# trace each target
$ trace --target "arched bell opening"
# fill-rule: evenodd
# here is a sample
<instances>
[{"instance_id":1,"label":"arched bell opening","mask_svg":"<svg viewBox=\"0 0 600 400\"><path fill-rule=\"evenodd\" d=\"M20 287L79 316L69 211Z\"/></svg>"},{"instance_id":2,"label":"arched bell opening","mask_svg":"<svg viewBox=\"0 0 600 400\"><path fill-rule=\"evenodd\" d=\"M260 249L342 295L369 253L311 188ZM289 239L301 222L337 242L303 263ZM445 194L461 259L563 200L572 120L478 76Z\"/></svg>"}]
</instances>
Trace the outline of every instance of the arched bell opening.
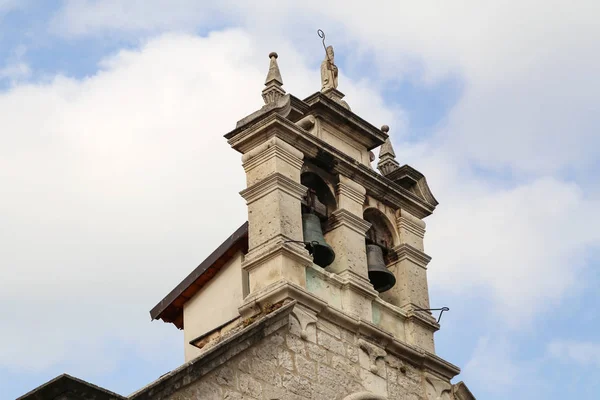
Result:
<instances>
[{"instance_id":1,"label":"arched bell opening","mask_svg":"<svg viewBox=\"0 0 600 400\"><path fill-rule=\"evenodd\" d=\"M396 279L393 273L386 266L390 261L394 254L392 250L394 243L394 236L393 229L388 219L382 212L375 208L367 208L363 214L363 219L372 225L367 232L365 241L367 256L367 263L369 279L375 289L381 293L390 289L396 284Z\"/></svg>"},{"instance_id":2,"label":"arched bell opening","mask_svg":"<svg viewBox=\"0 0 600 400\"><path fill-rule=\"evenodd\" d=\"M313 257L313 262L323 268L331 264L335 258L335 252L325 240L323 234L328 219L331 214L337 207L335 197L326 182L317 174L313 172L305 172L301 174L301 184L308 188L307 194L302 202L302 226L305 245Z\"/></svg>"},{"instance_id":3,"label":"arched bell opening","mask_svg":"<svg viewBox=\"0 0 600 400\"><path fill-rule=\"evenodd\" d=\"M334 194L325 180L315 172L305 172L301 174L301 184L307 187L311 198L306 200L313 200L314 212L318 214L321 220L326 221L329 216L337 207L337 203ZM303 207L309 207L311 206L303 202Z\"/></svg>"}]
</instances>

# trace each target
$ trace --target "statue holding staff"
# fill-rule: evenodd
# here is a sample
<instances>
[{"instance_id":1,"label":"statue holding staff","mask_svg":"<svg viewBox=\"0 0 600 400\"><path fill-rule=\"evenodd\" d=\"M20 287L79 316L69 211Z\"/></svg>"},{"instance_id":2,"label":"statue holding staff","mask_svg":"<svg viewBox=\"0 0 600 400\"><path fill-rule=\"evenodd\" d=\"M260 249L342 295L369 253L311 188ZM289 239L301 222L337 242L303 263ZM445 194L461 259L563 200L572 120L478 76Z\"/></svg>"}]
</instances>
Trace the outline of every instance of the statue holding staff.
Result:
<instances>
[{"instance_id":1,"label":"statue holding staff","mask_svg":"<svg viewBox=\"0 0 600 400\"><path fill-rule=\"evenodd\" d=\"M323 31L319 29L318 34L323 40L323 46L325 49L325 58L321 64L321 79L322 87L321 91L324 92L338 87L338 69L334 62L334 51L332 45L325 47L325 35Z\"/></svg>"}]
</instances>

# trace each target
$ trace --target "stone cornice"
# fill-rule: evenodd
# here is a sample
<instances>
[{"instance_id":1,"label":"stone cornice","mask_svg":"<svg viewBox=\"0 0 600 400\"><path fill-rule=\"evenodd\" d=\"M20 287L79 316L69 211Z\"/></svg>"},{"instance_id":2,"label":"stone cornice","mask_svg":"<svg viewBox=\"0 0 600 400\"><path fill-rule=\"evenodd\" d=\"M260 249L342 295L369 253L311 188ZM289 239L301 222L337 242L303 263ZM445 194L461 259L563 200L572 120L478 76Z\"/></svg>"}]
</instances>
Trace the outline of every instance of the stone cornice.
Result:
<instances>
[{"instance_id":1,"label":"stone cornice","mask_svg":"<svg viewBox=\"0 0 600 400\"><path fill-rule=\"evenodd\" d=\"M259 199L276 190L280 190L290 195L291 196L300 200L306 195L308 189L304 186L296 182L280 173L274 173L240 192L240 194L246 201L248 205Z\"/></svg>"},{"instance_id":2,"label":"stone cornice","mask_svg":"<svg viewBox=\"0 0 600 400\"><path fill-rule=\"evenodd\" d=\"M391 312L393 314L403 323L403 322L408 316L408 315L405 311L398 307L384 300L379 297L373 300L376 303L380 306Z\"/></svg>"},{"instance_id":3,"label":"stone cornice","mask_svg":"<svg viewBox=\"0 0 600 400\"><path fill-rule=\"evenodd\" d=\"M436 321L430 314L424 314L415 310L411 310L408 315L407 320L409 322L416 323L434 332L438 331L440 329L440 325Z\"/></svg>"},{"instance_id":4,"label":"stone cornice","mask_svg":"<svg viewBox=\"0 0 600 400\"><path fill-rule=\"evenodd\" d=\"M378 327L370 321L366 321L327 304L328 303L298 285L285 281L279 281L246 298L244 304L240 308L241 315L247 317L261 311L264 304L273 304L286 299L293 300L315 312L319 317L360 335L376 343L390 353L413 365L422 367L440 376L450 379L460 373L460 369L454 365L433 354L397 339L390 333Z\"/></svg>"},{"instance_id":5,"label":"stone cornice","mask_svg":"<svg viewBox=\"0 0 600 400\"><path fill-rule=\"evenodd\" d=\"M247 254L242 264L242 268L249 271L257 266L261 265L274 257L282 254L297 261L306 266L310 265L314 262L306 249L299 244L295 243L287 243L283 242L281 237L277 237L277 242L273 243L267 242L252 250Z\"/></svg>"},{"instance_id":6,"label":"stone cornice","mask_svg":"<svg viewBox=\"0 0 600 400\"><path fill-rule=\"evenodd\" d=\"M337 288L342 288L344 284L344 279L338 274L329 272L321 267L316 267L314 265L307 267L312 269L313 273L320 276L318 277L330 285Z\"/></svg>"},{"instance_id":7,"label":"stone cornice","mask_svg":"<svg viewBox=\"0 0 600 400\"><path fill-rule=\"evenodd\" d=\"M430 256L410 245L405 243L395 247L393 249L398 259L397 262L407 259L413 262L419 266L425 269L431 260Z\"/></svg>"},{"instance_id":8,"label":"stone cornice","mask_svg":"<svg viewBox=\"0 0 600 400\"><path fill-rule=\"evenodd\" d=\"M377 298L378 292L374 289L372 284L365 278L362 277L351 271L347 270L341 273L340 275L344 281L343 285L343 289L351 290L361 295L365 298L369 300L373 300Z\"/></svg>"},{"instance_id":9,"label":"stone cornice","mask_svg":"<svg viewBox=\"0 0 600 400\"><path fill-rule=\"evenodd\" d=\"M327 230L329 231L337 228L341 226L345 226L351 229L359 234L364 236L368 230L371 226L371 224L363 219L355 215L349 211L344 209L336 209L330 216L328 222Z\"/></svg>"},{"instance_id":10,"label":"stone cornice","mask_svg":"<svg viewBox=\"0 0 600 400\"><path fill-rule=\"evenodd\" d=\"M248 171L257 166L275 157L280 159L300 169L303 164L303 154L292 146L276 137L273 137L266 142L249 152L243 155L242 160L245 171Z\"/></svg>"},{"instance_id":11,"label":"stone cornice","mask_svg":"<svg viewBox=\"0 0 600 400\"><path fill-rule=\"evenodd\" d=\"M386 177L404 187L408 188L429 203L435 206L439 204L433 195L428 185L424 175L412 167L406 164L389 173Z\"/></svg>"},{"instance_id":12,"label":"stone cornice","mask_svg":"<svg viewBox=\"0 0 600 400\"><path fill-rule=\"evenodd\" d=\"M403 208L418 218L423 218L431 214L436 206L428 203L411 191L400 186L322 140L311 134L289 120L274 113L270 113L258 119L251 125L229 137L228 143L235 149L243 153L248 151L267 138L276 136L302 151L305 155L305 159L330 158L331 173L338 173L350 178L365 188L367 193L393 208Z\"/></svg>"}]
</instances>

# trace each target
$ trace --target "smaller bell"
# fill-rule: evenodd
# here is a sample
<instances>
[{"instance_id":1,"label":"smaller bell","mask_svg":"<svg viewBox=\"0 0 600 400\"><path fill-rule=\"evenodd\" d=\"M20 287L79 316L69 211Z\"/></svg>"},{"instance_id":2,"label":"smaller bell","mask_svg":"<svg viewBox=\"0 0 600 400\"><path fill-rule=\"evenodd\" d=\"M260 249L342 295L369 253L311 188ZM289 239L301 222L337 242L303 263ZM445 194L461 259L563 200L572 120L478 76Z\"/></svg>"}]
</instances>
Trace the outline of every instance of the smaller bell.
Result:
<instances>
[{"instance_id":1,"label":"smaller bell","mask_svg":"<svg viewBox=\"0 0 600 400\"><path fill-rule=\"evenodd\" d=\"M386 266L384 261L382 248L379 245L367 244L367 262L369 279L374 288L379 292L384 292L390 289L395 285L396 281L394 274L389 271Z\"/></svg>"},{"instance_id":2,"label":"smaller bell","mask_svg":"<svg viewBox=\"0 0 600 400\"><path fill-rule=\"evenodd\" d=\"M335 258L335 253L334 251L325 240L322 232L319 218L316 214L306 213L302 215L302 222L304 241L306 243L306 247L312 255L314 263L324 268L331 264Z\"/></svg>"}]
</instances>

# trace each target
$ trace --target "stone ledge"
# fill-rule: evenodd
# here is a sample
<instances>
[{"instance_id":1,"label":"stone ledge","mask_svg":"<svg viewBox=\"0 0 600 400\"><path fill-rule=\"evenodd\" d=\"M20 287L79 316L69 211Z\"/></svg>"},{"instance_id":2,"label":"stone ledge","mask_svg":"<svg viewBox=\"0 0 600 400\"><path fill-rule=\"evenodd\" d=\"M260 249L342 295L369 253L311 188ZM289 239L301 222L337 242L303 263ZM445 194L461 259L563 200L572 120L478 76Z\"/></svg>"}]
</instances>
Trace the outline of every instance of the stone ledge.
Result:
<instances>
[{"instance_id":1,"label":"stone ledge","mask_svg":"<svg viewBox=\"0 0 600 400\"><path fill-rule=\"evenodd\" d=\"M294 181L280 173L274 173L251 186L241 191L240 194L246 201L248 205L276 190L280 190L299 200L301 200L307 192L308 188Z\"/></svg>"},{"instance_id":2,"label":"stone ledge","mask_svg":"<svg viewBox=\"0 0 600 400\"><path fill-rule=\"evenodd\" d=\"M340 309L329 306L326 302L315 295L292 283L284 281L280 281L266 287L254 296L248 296L245 300L245 304L240 307L240 314L249 316L260 311L267 304L274 304L279 301L286 300L295 300L303 306L315 312L318 318L323 318L346 329L359 334L371 341L376 342L388 352L416 366L420 366L449 379L460 373L460 369L452 364L431 353L399 340L391 334L369 321L363 320L347 313Z\"/></svg>"},{"instance_id":3,"label":"stone ledge","mask_svg":"<svg viewBox=\"0 0 600 400\"><path fill-rule=\"evenodd\" d=\"M246 172L263 163L270 158L277 157L291 165L296 166L299 170L302 166L303 162L302 160L304 156L303 153L296 149L291 145L276 137L273 137L242 156L243 165Z\"/></svg>"},{"instance_id":4,"label":"stone ledge","mask_svg":"<svg viewBox=\"0 0 600 400\"><path fill-rule=\"evenodd\" d=\"M404 243L400 245L393 248L393 250L397 257L396 263L406 259L413 262L421 268L426 269L427 265L431 261L431 257L414 247L409 244Z\"/></svg>"},{"instance_id":5,"label":"stone ledge","mask_svg":"<svg viewBox=\"0 0 600 400\"><path fill-rule=\"evenodd\" d=\"M284 242L284 237L278 236L275 241L263 243L249 252L242 263L242 268L248 272L263 263L281 254L285 255L292 259L294 259L306 266L312 264L313 262L312 258L306 249L299 244L293 242L288 244Z\"/></svg>"},{"instance_id":6,"label":"stone ledge","mask_svg":"<svg viewBox=\"0 0 600 400\"><path fill-rule=\"evenodd\" d=\"M355 215L349 211L344 209L336 209L331 215L328 222L327 230L328 232L341 226L345 226L351 229L357 233L361 235L365 235L368 230L371 226L371 224L363 219Z\"/></svg>"},{"instance_id":7,"label":"stone ledge","mask_svg":"<svg viewBox=\"0 0 600 400\"><path fill-rule=\"evenodd\" d=\"M226 135L229 144L237 150L243 153L249 151L260 142L264 141L266 137L277 137L294 146L305 154L305 158L314 158L323 152L332 157L335 161L332 172L351 177L375 197L381 198L383 202L395 208L405 209L418 218L423 218L431 214L435 208L435 204L430 204L414 193L404 188L350 157L324 141L306 131L288 119L274 113L269 113L241 131Z\"/></svg>"}]
</instances>

